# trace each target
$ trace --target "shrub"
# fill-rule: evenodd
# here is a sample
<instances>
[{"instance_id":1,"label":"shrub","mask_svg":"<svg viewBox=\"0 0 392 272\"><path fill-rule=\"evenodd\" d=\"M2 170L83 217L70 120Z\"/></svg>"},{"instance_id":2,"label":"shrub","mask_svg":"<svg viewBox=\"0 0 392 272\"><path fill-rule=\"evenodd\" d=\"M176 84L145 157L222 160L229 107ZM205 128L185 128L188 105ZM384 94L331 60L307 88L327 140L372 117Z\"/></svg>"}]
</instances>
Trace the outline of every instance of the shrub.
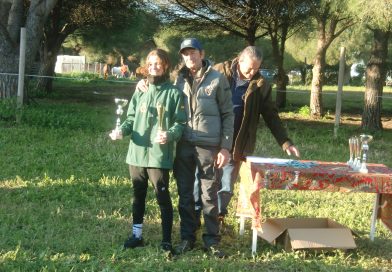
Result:
<instances>
[{"instance_id":1,"label":"shrub","mask_svg":"<svg viewBox=\"0 0 392 272\"><path fill-rule=\"evenodd\" d=\"M307 105L303 106L298 110L298 112L299 114L304 117L309 117L310 115L310 107Z\"/></svg>"}]
</instances>

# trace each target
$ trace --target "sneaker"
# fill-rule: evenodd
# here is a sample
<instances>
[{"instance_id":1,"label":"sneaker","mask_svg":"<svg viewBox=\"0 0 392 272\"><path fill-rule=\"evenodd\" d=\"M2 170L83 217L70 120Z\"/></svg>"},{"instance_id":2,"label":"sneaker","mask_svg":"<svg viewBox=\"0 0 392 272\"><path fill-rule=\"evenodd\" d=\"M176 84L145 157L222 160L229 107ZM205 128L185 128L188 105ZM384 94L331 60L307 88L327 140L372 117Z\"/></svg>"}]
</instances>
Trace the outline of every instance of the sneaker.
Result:
<instances>
[{"instance_id":1,"label":"sneaker","mask_svg":"<svg viewBox=\"0 0 392 272\"><path fill-rule=\"evenodd\" d=\"M212 255L218 258L226 258L227 256L219 247L216 243L215 245L212 245L206 248L205 250L211 254Z\"/></svg>"},{"instance_id":2,"label":"sneaker","mask_svg":"<svg viewBox=\"0 0 392 272\"><path fill-rule=\"evenodd\" d=\"M175 253L178 255L180 255L184 253L193 249L194 245L195 244L191 241L189 240L182 240L180 244L176 247Z\"/></svg>"},{"instance_id":3,"label":"sneaker","mask_svg":"<svg viewBox=\"0 0 392 272\"><path fill-rule=\"evenodd\" d=\"M173 251L172 244L169 242L162 242L161 244L161 248L163 251L167 251L171 252Z\"/></svg>"},{"instance_id":4,"label":"sneaker","mask_svg":"<svg viewBox=\"0 0 392 272\"><path fill-rule=\"evenodd\" d=\"M128 238L124 243L124 248L133 248L140 247L144 246L144 241L142 237L138 238L134 235L130 236L132 237L128 237Z\"/></svg>"}]
</instances>

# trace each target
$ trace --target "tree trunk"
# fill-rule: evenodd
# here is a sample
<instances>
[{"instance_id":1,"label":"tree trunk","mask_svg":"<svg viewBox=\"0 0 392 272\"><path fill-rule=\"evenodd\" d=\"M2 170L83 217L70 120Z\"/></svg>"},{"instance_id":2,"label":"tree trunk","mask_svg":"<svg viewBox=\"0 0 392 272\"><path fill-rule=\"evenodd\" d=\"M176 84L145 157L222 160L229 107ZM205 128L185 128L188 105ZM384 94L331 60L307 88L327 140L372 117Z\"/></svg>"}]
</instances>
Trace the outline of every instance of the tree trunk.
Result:
<instances>
[{"instance_id":1,"label":"tree trunk","mask_svg":"<svg viewBox=\"0 0 392 272\"><path fill-rule=\"evenodd\" d=\"M27 41L25 71L29 73L34 59L37 53L38 47L41 40L43 27L49 13L53 8L57 0L49 0L45 1L35 0L31 0L25 25L26 29L26 39ZM14 33L10 33L9 30L16 31L20 31L14 27L10 27L7 31L4 27L0 27L0 54L3 58L0 58L0 72L7 73L16 74L18 73L19 53L19 43L11 37L19 37ZM0 75L0 98L11 98L17 96L17 76L13 75ZM11 7L9 11L9 16L17 16L21 15L17 12L12 13L11 10L17 10L16 7ZM9 17L7 22L12 22L12 26L17 26L16 17L13 18ZM15 1L11 3L15 5L20 3L20 1Z\"/></svg>"},{"instance_id":2,"label":"tree trunk","mask_svg":"<svg viewBox=\"0 0 392 272\"><path fill-rule=\"evenodd\" d=\"M8 14L11 7L11 3L10 2L0 1L0 24L3 24L1 25L6 26L8 23Z\"/></svg>"},{"instance_id":3,"label":"tree trunk","mask_svg":"<svg viewBox=\"0 0 392 272\"><path fill-rule=\"evenodd\" d=\"M325 66L326 65L325 60L326 49L324 47L322 41L319 41L316 55L314 61L314 65L312 71L313 72L311 92L310 101L310 113L312 118L316 119L321 117L324 115L322 97L322 90L324 78Z\"/></svg>"},{"instance_id":4,"label":"tree trunk","mask_svg":"<svg viewBox=\"0 0 392 272\"><path fill-rule=\"evenodd\" d=\"M53 30L53 33L49 33L51 38L44 40L41 46L40 55L40 68L38 73L40 77L38 79L37 83L36 88L43 91L48 94L52 92L54 72L57 59L58 52L60 51L62 43L67 36L62 33L57 32Z\"/></svg>"},{"instance_id":5,"label":"tree trunk","mask_svg":"<svg viewBox=\"0 0 392 272\"><path fill-rule=\"evenodd\" d=\"M50 54L46 53L40 63L40 67L38 73L40 77L38 79L37 83L36 88L43 91L47 94L51 93L53 90L53 83L54 71L57 58L57 54L54 54L50 52L48 53Z\"/></svg>"},{"instance_id":6,"label":"tree trunk","mask_svg":"<svg viewBox=\"0 0 392 272\"><path fill-rule=\"evenodd\" d=\"M276 80L276 87L277 91L276 96L276 104L278 108L284 108L286 105L286 93L288 81L288 77L285 72L283 65L283 61L282 59L282 64L278 65L278 72Z\"/></svg>"},{"instance_id":7,"label":"tree trunk","mask_svg":"<svg viewBox=\"0 0 392 272\"><path fill-rule=\"evenodd\" d=\"M11 75L0 75L0 99L10 98L18 96L17 95L17 84L18 80L17 76Z\"/></svg>"},{"instance_id":8,"label":"tree trunk","mask_svg":"<svg viewBox=\"0 0 392 272\"><path fill-rule=\"evenodd\" d=\"M377 130L382 130L381 114L382 106L382 101L383 87L386 75L386 64L388 52L388 40L391 32L383 31L379 29L374 29L373 32L374 38L371 55L366 70L366 87L364 97L364 109L362 115L361 127L366 130L374 131Z\"/></svg>"},{"instance_id":9,"label":"tree trunk","mask_svg":"<svg viewBox=\"0 0 392 272\"><path fill-rule=\"evenodd\" d=\"M279 108L284 108L286 105L286 87L288 83L288 77L285 72L284 65L284 58L285 44L287 36L288 24L283 24L279 27L281 27L281 34L279 40L278 30L271 31L272 27L269 31L272 45L272 51L273 57L277 66L278 72L276 79L276 106Z\"/></svg>"}]
</instances>

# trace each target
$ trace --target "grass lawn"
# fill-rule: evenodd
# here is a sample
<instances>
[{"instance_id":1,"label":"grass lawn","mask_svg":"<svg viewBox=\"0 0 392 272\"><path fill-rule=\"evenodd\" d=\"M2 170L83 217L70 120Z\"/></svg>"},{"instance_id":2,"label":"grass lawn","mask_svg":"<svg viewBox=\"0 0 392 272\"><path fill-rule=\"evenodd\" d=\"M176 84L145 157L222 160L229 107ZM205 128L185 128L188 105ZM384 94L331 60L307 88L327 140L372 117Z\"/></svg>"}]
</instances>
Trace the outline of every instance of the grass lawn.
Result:
<instances>
[{"instance_id":1,"label":"grass lawn","mask_svg":"<svg viewBox=\"0 0 392 272\"><path fill-rule=\"evenodd\" d=\"M200 232L196 250L170 260L159 251L161 236L159 211L153 192L149 189L143 235L147 243L146 247L123 251L122 245L130 230L132 189L125 162L128 140L112 142L107 135L116 123L114 97L130 98L134 83L123 84L111 83L77 82L67 83L63 80L55 81L55 92L47 97L36 98L33 104L23 109L22 122L16 124L11 120L0 120L0 271L249 271L392 271L392 234L382 224L378 224L375 241L369 241L370 219L375 194L362 193L351 194L297 191L262 191L262 204L265 217L327 217L347 226L357 234L355 238L357 249L346 251L337 250L321 252L307 251L285 252L281 246L272 246L259 238L257 255L251 256L251 238L250 222L246 222L246 230L243 236L238 235L238 219L235 215L236 195L231 203L230 216L226 219L230 230L223 236L222 245L230 256L222 261L203 253ZM343 96L342 117L337 139L333 137L334 125L334 88L325 88L324 100L327 116L319 121L308 120L306 107L309 103L309 87L290 88L287 98L287 108L280 113L291 137L301 151L302 159L333 161L348 161L348 137L361 134L360 117L363 100L363 89L348 90ZM374 141L370 143L369 162L382 163L392 168L392 129L389 125L392 118L392 99L383 99L383 121L385 128L383 132L373 133ZM268 130L260 123L256 155L268 157L285 157ZM179 243L179 219L176 207L179 202L174 178L170 187L175 208L175 219L173 233L174 244ZM388 89L384 95L391 95Z\"/></svg>"}]
</instances>

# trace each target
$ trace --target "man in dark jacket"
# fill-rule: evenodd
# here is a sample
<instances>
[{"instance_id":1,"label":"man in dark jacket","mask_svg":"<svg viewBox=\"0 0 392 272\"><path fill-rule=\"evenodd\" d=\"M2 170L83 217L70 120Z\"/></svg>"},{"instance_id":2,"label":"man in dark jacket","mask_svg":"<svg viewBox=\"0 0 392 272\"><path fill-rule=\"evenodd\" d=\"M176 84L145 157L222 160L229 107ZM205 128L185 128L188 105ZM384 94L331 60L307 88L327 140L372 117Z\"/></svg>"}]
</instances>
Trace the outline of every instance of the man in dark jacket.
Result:
<instances>
[{"instance_id":1,"label":"man in dark jacket","mask_svg":"<svg viewBox=\"0 0 392 272\"><path fill-rule=\"evenodd\" d=\"M223 173L221 181L221 188L218 194L218 201L220 221L222 221L227 212L227 208L232 196L233 186L238 176L240 166L245 157L253 154L256 142L256 134L259 120L261 115L277 142L288 155L300 156L299 151L289 138L285 129L283 126L276 107L272 100L271 95L272 90L271 86L259 72L260 66L262 62L262 55L259 49L254 46L247 46L239 55L235 60L217 64L214 68L223 73L227 78L231 87L234 116L234 124L233 145L231 149L232 158L229 162L223 169Z\"/></svg>"},{"instance_id":2,"label":"man in dark jacket","mask_svg":"<svg viewBox=\"0 0 392 272\"><path fill-rule=\"evenodd\" d=\"M217 257L224 257L224 252L217 247L220 241L219 229L217 193L219 189L219 182L218 168L222 168L229 160L229 151L232 146L233 124L233 110L230 87L228 82L224 75L213 69L209 61L204 59L204 52L199 41L193 38L183 40L181 44L180 53L185 64L179 71L174 84L183 91L185 108L188 121L181 139L178 144L174 168L174 173L177 183L179 198L179 205L181 242L177 249L178 255L193 248L196 237L196 232L193 190L196 167L200 178L201 196L205 228L203 235L204 244L206 249Z\"/></svg>"}]
</instances>

